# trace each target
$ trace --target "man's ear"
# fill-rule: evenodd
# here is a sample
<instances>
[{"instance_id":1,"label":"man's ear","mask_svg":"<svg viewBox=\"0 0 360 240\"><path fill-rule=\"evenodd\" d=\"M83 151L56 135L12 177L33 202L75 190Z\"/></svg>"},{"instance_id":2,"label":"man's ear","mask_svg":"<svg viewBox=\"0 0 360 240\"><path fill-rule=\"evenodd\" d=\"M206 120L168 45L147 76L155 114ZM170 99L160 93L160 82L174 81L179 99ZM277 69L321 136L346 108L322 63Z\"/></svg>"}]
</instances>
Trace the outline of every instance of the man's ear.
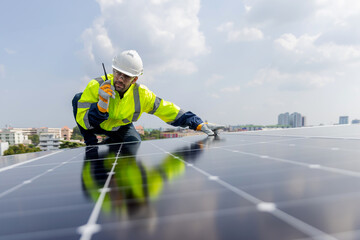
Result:
<instances>
[{"instance_id":1,"label":"man's ear","mask_svg":"<svg viewBox=\"0 0 360 240\"><path fill-rule=\"evenodd\" d=\"M136 82L138 79L137 75L132 81L132 84L136 83Z\"/></svg>"}]
</instances>

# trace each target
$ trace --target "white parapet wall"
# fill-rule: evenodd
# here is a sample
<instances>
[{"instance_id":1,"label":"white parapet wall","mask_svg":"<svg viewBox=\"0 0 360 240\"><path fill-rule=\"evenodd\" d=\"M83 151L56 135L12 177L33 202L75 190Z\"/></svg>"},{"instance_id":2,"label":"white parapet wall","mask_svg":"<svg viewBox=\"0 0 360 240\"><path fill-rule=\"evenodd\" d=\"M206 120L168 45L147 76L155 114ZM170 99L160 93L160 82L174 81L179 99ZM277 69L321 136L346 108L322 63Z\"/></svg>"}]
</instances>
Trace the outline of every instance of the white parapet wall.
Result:
<instances>
[{"instance_id":1,"label":"white parapet wall","mask_svg":"<svg viewBox=\"0 0 360 240\"><path fill-rule=\"evenodd\" d=\"M6 151L8 148L9 150L9 143L7 142L0 142L0 156L3 156L5 150Z\"/></svg>"}]
</instances>

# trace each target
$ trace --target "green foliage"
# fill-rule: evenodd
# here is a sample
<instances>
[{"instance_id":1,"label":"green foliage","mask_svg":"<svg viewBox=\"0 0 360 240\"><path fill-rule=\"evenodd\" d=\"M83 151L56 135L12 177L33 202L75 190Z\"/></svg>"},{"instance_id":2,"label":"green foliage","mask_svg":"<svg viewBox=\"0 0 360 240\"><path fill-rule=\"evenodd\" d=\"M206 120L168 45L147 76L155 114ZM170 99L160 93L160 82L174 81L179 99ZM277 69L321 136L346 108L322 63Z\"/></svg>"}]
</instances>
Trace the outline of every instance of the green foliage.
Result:
<instances>
[{"instance_id":1,"label":"green foliage","mask_svg":"<svg viewBox=\"0 0 360 240\"><path fill-rule=\"evenodd\" d=\"M73 132L71 138L73 140L83 140L83 136L81 134L80 130L78 126L76 126L73 128Z\"/></svg>"},{"instance_id":2,"label":"green foliage","mask_svg":"<svg viewBox=\"0 0 360 240\"><path fill-rule=\"evenodd\" d=\"M20 145L16 145L10 146L8 150L4 151L4 155L8 155L19 154L25 153L36 152L41 151L41 149L31 144L27 146L22 144L18 144Z\"/></svg>"},{"instance_id":3,"label":"green foliage","mask_svg":"<svg viewBox=\"0 0 360 240\"><path fill-rule=\"evenodd\" d=\"M67 148L76 148L85 146L85 144L76 142L62 141L61 140L60 149Z\"/></svg>"},{"instance_id":4,"label":"green foliage","mask_svg":"<svg viewBox=\"0 0 360 240\"><path fill-rule=\"evenodd\" d=\"M39 144L39 135L35 135L37 134L33 135L29 135L28 138L28 139L32 141L32 144L36 146L37 145Z\"/></svg>"},{"instance_id":5,"label":"green foliage","mask_svg":"<svg viewBox=\"0 0 360 240\"><path fill-rule=\"evenodd\" d=\"M81 135L81 134L80 130L78 126L75 126L73 129L73 134L77 135L75 134L80 135Z\"/></svg>"}]
</instances>

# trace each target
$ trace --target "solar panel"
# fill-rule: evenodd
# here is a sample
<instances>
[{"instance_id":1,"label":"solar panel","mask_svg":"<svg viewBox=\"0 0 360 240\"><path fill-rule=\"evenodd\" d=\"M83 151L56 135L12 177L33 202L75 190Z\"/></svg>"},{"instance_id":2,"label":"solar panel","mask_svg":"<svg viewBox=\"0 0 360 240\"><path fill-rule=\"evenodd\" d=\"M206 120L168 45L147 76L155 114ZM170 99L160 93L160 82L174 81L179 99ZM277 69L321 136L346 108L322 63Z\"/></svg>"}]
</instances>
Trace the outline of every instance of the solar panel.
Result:
<instances>
[{"instance_id":1,"label":"solar panel","mask_svg":"<svg viewBox=\"0 0 360 240\"><path fill-rule=\"evenodd\" d=\"M340 126L240 133L222 133L217 137L207 137L203 135L181 138L144 141L140 143L124 143L22 155L18 157L2 157L0 165L0 239L275 239L360 239L360 213L358 205L360 198L360 136L359 125Z\"/></svg>"}]
</instances>

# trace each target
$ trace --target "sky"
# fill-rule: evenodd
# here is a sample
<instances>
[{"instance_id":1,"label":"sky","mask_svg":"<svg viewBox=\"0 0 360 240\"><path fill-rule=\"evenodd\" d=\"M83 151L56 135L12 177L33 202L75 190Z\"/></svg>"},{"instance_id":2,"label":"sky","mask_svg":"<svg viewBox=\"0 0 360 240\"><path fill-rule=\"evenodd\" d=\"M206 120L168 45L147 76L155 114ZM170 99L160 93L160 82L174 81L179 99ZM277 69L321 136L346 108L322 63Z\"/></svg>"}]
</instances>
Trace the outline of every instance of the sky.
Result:
<instances>
[{"instance_id":1,"label":"sky","mask_svg":"<svg viewBox=\"0 0 360 240\"><path fill-rule=\"evenodd\" d=\"M158 96L196 114L204 120L218 124L231 125L254 124L269 125L277 123L278 115L285 112L298 112L307 117L307 125L332 124L337 123L340 116L346 115L351 119L360 119L360 30L358 26L360 19L360 1L350 0L297 0L293 1L279 0L96 0L0 0L0 8L4 10L0 16L0 101L1 105L0 128L7 126L18 127L72 127L76 125L72 113L71 100L76 93L83 91L90 80L103 74L101 63L105 64L107 72L111 72L112 57L117 53L129 49L136 49L144 62L144 73L137 82L143 84ZM147 128L169 127L154 115L143 114L136 124Z\"/></svg>"}]
</instances>

